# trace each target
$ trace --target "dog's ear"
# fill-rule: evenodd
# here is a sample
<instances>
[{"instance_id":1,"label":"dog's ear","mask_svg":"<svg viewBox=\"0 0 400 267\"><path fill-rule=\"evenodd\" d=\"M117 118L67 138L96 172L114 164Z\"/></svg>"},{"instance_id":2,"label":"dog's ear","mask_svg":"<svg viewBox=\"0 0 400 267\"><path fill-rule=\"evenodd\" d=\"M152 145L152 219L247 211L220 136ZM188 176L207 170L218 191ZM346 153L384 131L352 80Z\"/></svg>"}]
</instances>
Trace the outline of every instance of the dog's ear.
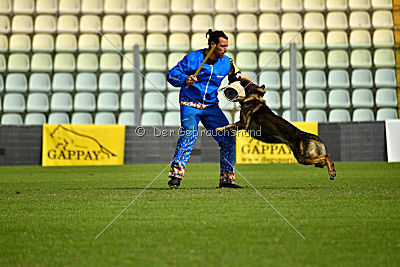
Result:
<instances>
[{"instance_id":1,"label":"dog's ear","mask_svg":"<svg viewBox=\"0 0 400 267\"><path fill-rule=\"evenodd\" d=\"M261 88L265 89L265 85L262 85Z\"/></svg>"}]
</instances>

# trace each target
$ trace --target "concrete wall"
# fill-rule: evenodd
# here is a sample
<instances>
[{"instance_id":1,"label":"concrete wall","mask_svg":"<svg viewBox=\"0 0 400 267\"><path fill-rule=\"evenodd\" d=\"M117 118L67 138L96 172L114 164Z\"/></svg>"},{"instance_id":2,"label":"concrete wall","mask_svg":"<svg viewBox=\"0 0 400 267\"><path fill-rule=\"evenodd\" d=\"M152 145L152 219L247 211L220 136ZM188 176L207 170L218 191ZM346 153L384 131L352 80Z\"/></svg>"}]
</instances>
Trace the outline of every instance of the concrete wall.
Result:
<instances>
[{"instance_id":1,"label":"concrete wall","mask_svg":"<svg viewBox=\"0 0 400 267\"><path fill-rule=\"evenodd\" d=\"M326 145L328 153L330 153L334 161L387 161L385 131L385 126L384 122L366 122L362 123L323 123L319 124L319 135ZM171 161L173 156L178 136L178 127L142 127L147 133L139 138L136 127L126 127L125 154L125 164L140 163L167 163ZM41 165L42 130L42 126L0 126L0 165ZM191 158L191 162L200 163L214 163L219 162L219 147L212 137L207 136L203 133L199 138L194 148Z\"/></svg>"}]
</instances>

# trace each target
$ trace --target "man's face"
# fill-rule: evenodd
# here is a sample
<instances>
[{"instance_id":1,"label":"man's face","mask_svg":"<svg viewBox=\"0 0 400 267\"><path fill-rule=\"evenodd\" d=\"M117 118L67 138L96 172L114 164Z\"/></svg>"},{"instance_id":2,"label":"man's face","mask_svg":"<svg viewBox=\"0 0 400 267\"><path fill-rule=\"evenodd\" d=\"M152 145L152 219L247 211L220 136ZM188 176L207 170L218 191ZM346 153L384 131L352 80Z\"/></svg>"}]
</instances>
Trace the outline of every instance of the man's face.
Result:
<instances>
[{"instance_id":1,"label":"man's face","mask_svg":"<svg viewBox=\"0 0 400 267\"><path fill-rule=\"evenodd\" d=\"M213 53L217 56L217 57L222 58L227 51L228 49L228 40L221 37L219 37L219 42L216 47ZM214 45L213 41L211 44L212 45Z\"/></svg>"}]
</instances>

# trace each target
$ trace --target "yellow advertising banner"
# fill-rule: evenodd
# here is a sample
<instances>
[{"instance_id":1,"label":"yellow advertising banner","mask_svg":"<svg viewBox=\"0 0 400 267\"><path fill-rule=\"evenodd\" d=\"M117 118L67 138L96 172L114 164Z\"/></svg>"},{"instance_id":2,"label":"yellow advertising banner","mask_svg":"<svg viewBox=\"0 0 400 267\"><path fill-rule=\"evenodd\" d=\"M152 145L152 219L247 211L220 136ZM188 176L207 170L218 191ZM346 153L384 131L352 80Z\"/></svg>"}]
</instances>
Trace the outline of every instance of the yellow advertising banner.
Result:
<instances>
[{"instance_id":1,"label":"yellow advertising banner","mask_svg":"<svg viewBox=\"0 0 400 267\"><path fill-rule=\"evenodd\" d=\"M294 156L289 146L284 144L266 143L250 137L246 131L242 130L243 131L238 132L236 138L236 163L246 164L265 163L298 163ZM318 122L292 122L292 124L301 130L307 132L318 135Z\"/></svg>"},{"instance_id":2,"label":"yellow advertising banner","mask_svg":"<svg viewBox=\"0 0 400 267\"><path fill-rule=\"evenodd\" d=\"M46 166L99 165L122 165L124 162L125 125L76 125L64 124L60 125L46 124L43 127L42 166Z\"/></svg>"}]
</instances>

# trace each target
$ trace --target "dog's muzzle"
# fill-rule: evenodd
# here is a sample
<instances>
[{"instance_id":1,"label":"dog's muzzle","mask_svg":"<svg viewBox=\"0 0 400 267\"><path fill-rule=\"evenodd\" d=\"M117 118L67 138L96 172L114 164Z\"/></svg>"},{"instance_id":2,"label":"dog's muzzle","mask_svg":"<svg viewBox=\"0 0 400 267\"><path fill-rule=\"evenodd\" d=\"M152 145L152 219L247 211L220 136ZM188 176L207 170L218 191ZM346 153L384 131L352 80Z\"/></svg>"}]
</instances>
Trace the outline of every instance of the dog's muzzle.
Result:
<instances>
[{"instance_id":1,"label":"dog's muzzle","mask_svg":"<svg viewBox=\"0 0 400 267\"><path fill-rule=\"evenodd\" d=\"M223 88L222 88L224 96L227 100L233 102L237 101L238 97L241 96L245 97L245 91L240 82L241 81L236 81Z\"/></svg>"}]
</instances>

